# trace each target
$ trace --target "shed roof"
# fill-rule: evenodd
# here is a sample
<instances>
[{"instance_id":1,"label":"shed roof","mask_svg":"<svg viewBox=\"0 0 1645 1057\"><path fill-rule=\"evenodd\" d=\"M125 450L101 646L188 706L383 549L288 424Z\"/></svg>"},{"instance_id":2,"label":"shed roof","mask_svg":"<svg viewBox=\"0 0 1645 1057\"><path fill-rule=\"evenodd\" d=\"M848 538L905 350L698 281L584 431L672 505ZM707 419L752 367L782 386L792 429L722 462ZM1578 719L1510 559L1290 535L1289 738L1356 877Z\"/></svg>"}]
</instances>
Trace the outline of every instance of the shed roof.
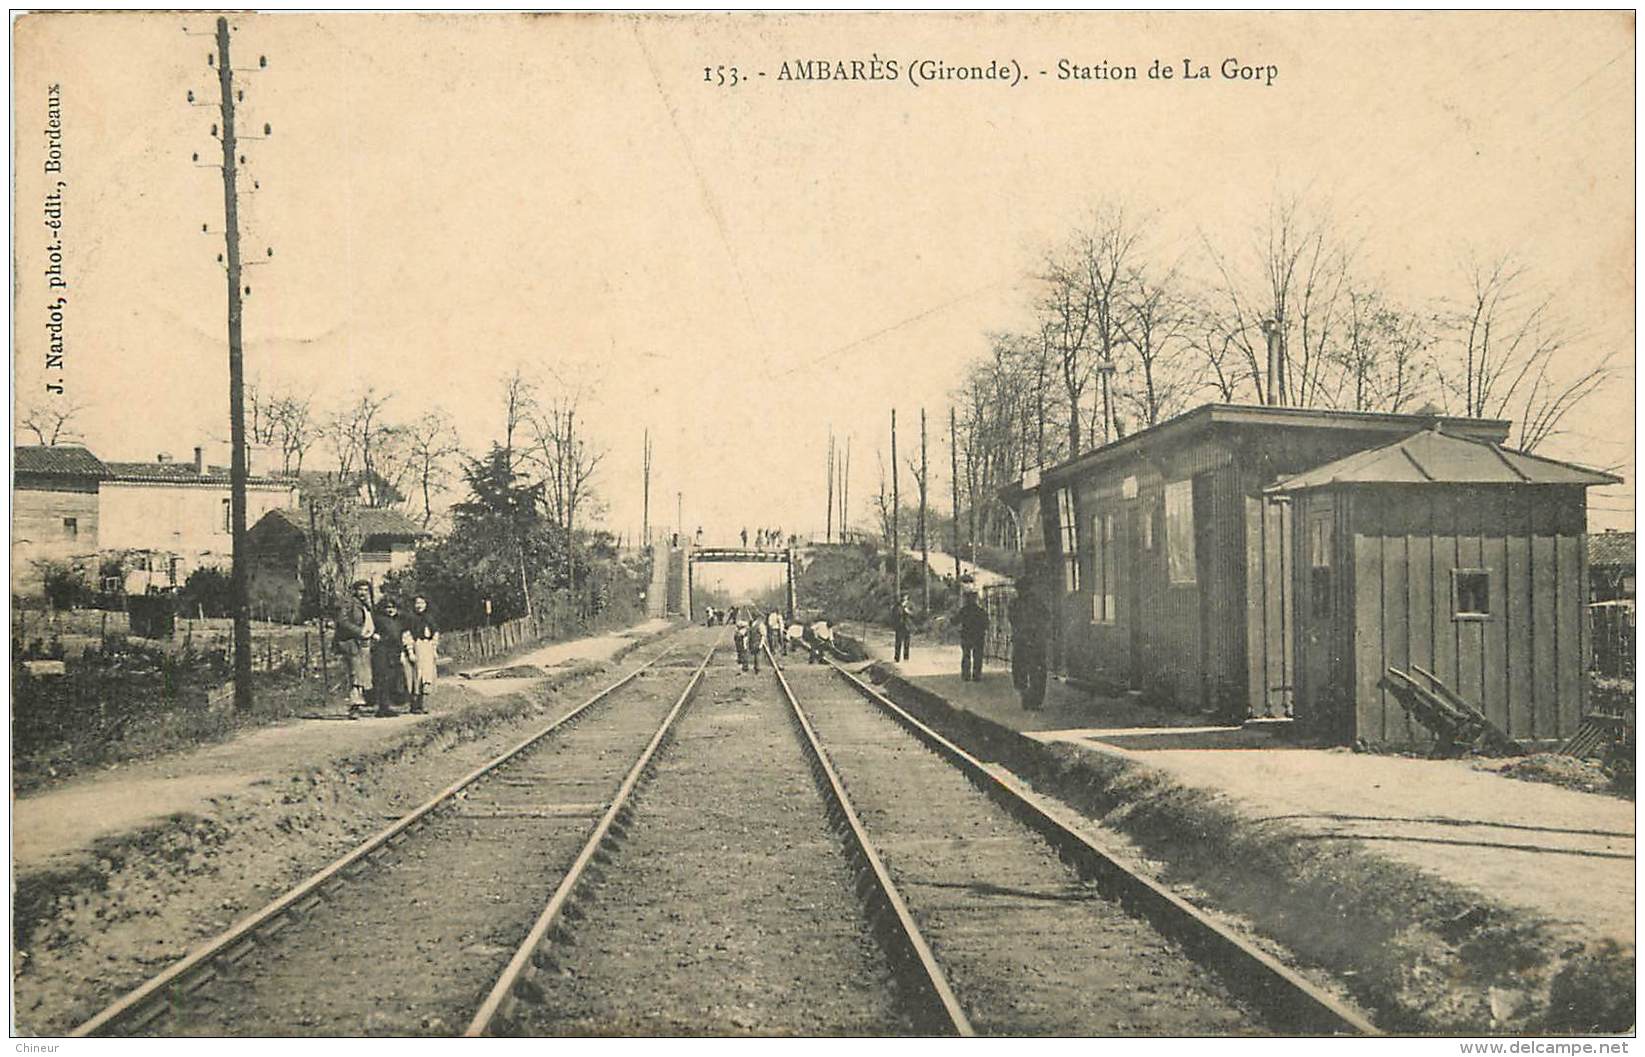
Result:
<instances>
[{"instance_id":1,"label":"shed roof","mask_svg":"<svg viewBox=\"0 0 1645 1057\"><path fill-rule=\"evenodd\" d=\"M1620 478L1598 471L1509 449L1485 440L1448 434L1436 428L1409 435L1389 444L1353 454L1275 482L1265 492L1293 492L1332 485L1377 484L1420 484L1600 485L1620 482Z\"/></svg>"},{"instance_id":2,"label":"shed roof","mask_svg":"<svg viewBox=\"0 0 1645 1057\"><path fill-rule=\"evenodd\" d=\"M1184 442L1217 428L1240 430L1273 429L1401 435L1435 424L1455 433L1499 440L1507 438L1512 424L1504 420L1459 418L1425 412L1412 414L1258 405L1206 404L1043 470L1043 483L1054 486L1095 467L1122 462L1150 450ZM1007 498L1032 490L1018 481L1004 489Z\"/></svg>"},{"instance_id":3,"label":"shed roof","mask_svg":"<svg viewBox=\"0 0 1645 1057\"><path fill-rule=\"evenodd\" d=\"M85 447L74 445L57 445L53 446L19 446L14 449L14 466L15 472L64 476L103 478L110 472L105 464Z\"/></svg>"},{"instance_id":4,"label":"shed roof","mask_svg":"<svg viewBox=\"0 0 1645 1057\"><path fill-rule=\"evenodd\" d=\"M428 532L400 512L389 509L362 507L354 511L362 538L379 537L410 540L430 536ZM277 508L266 513L262 520L282 521L305 536L308 530L307 515L299 509L287 508Z\"/></svg>"}]
</instances>

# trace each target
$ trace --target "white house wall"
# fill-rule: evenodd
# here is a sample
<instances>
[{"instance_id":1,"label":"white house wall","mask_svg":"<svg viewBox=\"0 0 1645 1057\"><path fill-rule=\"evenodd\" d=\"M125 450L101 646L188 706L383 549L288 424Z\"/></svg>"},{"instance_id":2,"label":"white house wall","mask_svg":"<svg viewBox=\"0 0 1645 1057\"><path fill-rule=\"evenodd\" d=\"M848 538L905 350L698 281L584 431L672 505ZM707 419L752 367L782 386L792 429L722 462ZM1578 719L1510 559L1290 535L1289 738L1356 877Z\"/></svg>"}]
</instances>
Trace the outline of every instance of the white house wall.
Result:
<instances>
[{"instance_id":1,"label":"white house wall","mask_svg":"<svg viewBox=\"0 0 1645 1057\"><path fill-rule=\"evenodd\" d=\"M230 497L228 484L103 481L99 497L99 545L102 550L154 550L185 556L195 565L228 564L232 551L231 533L226 529L223 507ZM297 505L297 489L284 485L250 485L247 491L247 525L254 524L270 510Z\"/></svg>"}]
</instances>

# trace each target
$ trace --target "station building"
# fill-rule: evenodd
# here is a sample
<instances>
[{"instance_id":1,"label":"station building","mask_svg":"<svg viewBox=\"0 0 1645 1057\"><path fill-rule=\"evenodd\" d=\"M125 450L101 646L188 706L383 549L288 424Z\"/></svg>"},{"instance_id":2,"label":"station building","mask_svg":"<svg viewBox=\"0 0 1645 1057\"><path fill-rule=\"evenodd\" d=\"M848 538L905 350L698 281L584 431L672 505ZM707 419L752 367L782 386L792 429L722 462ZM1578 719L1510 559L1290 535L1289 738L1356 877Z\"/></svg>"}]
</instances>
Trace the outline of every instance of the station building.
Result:
<instances>
[{"instance_id":1,"label":"station building","mask_svg":"<svg viewBox=\"0 0 1645 1057\"><path fill-rule=\"evenodd\" d=\"M1024 549L1036 553L1056 586L1052 663L1068 679L1104 692L1139 691L1145 700L1226 717L1290 717L1331 742L1420 747L1430 738L1379 685L1386 668L1421 666L1480 707L1511 736L1531 742L1556 742L1572 735L1586 704L1586 487L1616 482L1613 476L1507 449L1508 421L1259 406L1207 405L1055 466L1029 473L1003 495L1024 526Z\"/></svg>"}]
</instances>

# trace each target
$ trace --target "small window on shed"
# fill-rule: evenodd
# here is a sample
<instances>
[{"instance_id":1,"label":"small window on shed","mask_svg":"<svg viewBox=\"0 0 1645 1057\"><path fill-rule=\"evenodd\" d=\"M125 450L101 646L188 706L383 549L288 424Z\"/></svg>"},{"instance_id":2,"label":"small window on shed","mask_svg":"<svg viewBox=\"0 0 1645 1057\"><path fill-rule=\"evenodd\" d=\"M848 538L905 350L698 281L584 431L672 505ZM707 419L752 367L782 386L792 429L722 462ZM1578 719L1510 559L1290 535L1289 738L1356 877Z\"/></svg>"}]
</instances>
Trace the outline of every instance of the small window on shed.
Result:
<instances>
[{"instance_id":1,"label":"small window on shed","mask_svg":"<svg viewBox=\"0 0 1645 1057\"><path fill-rule=\"evenodd\" d=\"M1308 546L1310 571L1311 611L1313 615L1323 617L1330 615L1332 603L1332 557L1333 535L1332 523L1328 514L1313 518L1309 525Z\"/></svg>"},{"instance_id":2,"label":"small window on shed","mask_svg":"<svg viewBox=\"0 0 1645 1057\"><path fill-rule=\"evenodd\" d=\"M75 517L62 518L63 534L66 538L73 539L78 539L78 519Z\"/></svg>"},{"instance_id":3,"label":"small window on shed","mask_svg":"<svg viewBox=\"0 0 1645 1057\"><path fill-rule=\"evenodd\" d=\"M1460 620L1482 620L1491 617L1490 571L1485 569L1455 569L1453 573L1453 588L1454 618Z\"/></svg>"}]
</instances>

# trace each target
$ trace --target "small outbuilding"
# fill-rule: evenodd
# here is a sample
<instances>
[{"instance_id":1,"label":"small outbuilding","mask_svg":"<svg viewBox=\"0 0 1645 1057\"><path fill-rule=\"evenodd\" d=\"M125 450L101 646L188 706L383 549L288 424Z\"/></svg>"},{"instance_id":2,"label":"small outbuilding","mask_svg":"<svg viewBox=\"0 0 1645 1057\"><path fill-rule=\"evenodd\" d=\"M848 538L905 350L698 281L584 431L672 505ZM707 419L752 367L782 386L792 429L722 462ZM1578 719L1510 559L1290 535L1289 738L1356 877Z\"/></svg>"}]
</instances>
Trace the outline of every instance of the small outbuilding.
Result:
<instances>
[{"instance_id":1,"label":"small outbuilding","mask_svg":"<svg viewBox=\"0 0 1645 1057\"><path fill-rule=\"evenodd\" d=\"M1288 477L1265 489L1270 498L1290 503L1294 531L1293 589L1296 717L1332 740L1398 746L1427 745L1431 739L1381 684L1388 668L1431 672L1513 738L1529 743L1562 741L1574 734L1584 711L1588 658L1585 488L1618 482L1612 475L1511 450L1478 437L1454 436L1435 428Z\"/></svg>"},{"instance_id":2,"label":"small outbuilding","mask_svg":"<svg viewBox=\"0 0 1645 1057\"><path fill-rule=\"evenodd\" d=\"M308 517L302 510L281 508L269 511L247 532L251 564L251 593L255 611L284 619L293 619L310 614L316 604L313 585L304 581L312 567ZM365 507L355 509L352 516L358 535L359 550L353 573L379 589L386 574L412 565L418 543L430 534L398 511Z\"/></svg>"}]
</instances>

